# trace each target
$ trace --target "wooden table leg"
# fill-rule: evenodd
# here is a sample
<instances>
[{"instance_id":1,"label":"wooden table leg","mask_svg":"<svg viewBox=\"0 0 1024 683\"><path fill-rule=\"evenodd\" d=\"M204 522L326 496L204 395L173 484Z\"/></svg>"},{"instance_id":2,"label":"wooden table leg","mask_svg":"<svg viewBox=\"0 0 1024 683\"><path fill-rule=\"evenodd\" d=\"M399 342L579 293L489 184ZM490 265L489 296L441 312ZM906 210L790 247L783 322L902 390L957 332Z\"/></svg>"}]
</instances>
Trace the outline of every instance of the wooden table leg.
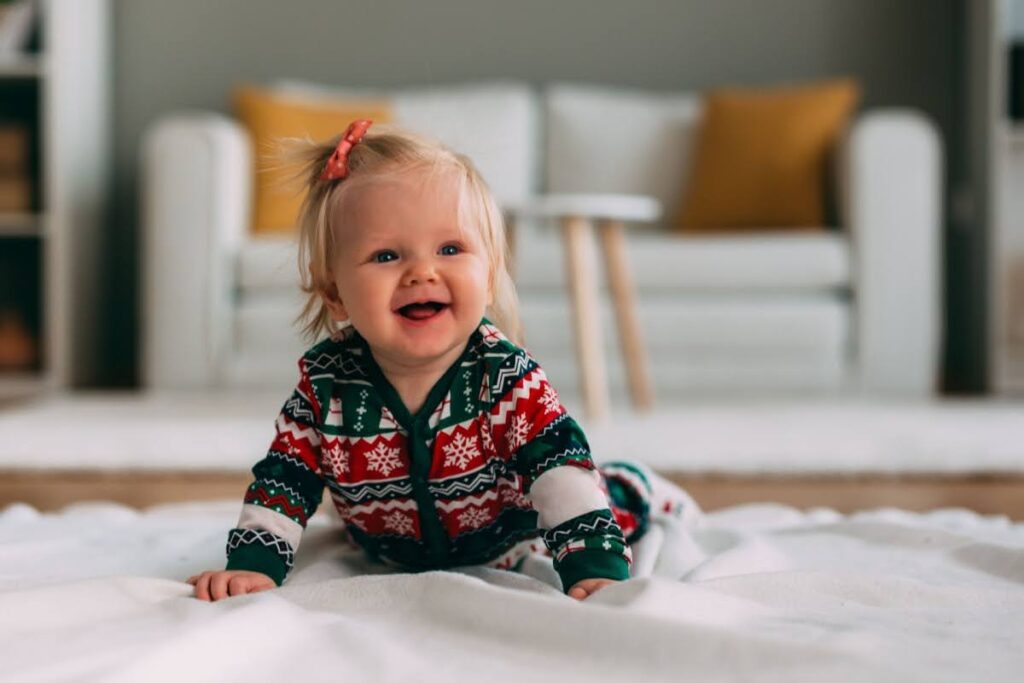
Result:
<instances>
[{"instance_id":1,"label":"wooden table leg","mask_svg":"<svg viewBox=\"0 0 1024 683\"><path fill-rule=\"evenodd\" d=\"M606 270L613 300L619 337L634 407L640 410L650 410L653 405L653 394L648 368L648 359L637 315L634 286L626 252L624 227L621 221L607 220L601 222L599 231L605 260Z\"/></svg>"},{"instance_id":2,"label":"wooden table leg","mask_svg":"<svg viewBox=\"0 0 1024 683\"><path fill-rule=\"evenodd\" d=\"M588 417L595 420L604 419L608 414L610 404L603 349L597 279L595 269L590 221L582 217L567 217L562 220L562 232L566 261L568 282L572 301L575 338L585 411Z\"/></svg>"},{"instance_id":3,"label":"wooden table leg","mask_svg":"<svg viewBox=\"0 0 1024 683\"><path fill-rule=\"evenodd\" d=\"M504 218L505 222L506 248L507 247L506 255L507 259L506 263L506 267L514 282L516 276L515 268L516 264L516 231L517 225L515 217L507 213Z\"/></svg>"}]
</instances>

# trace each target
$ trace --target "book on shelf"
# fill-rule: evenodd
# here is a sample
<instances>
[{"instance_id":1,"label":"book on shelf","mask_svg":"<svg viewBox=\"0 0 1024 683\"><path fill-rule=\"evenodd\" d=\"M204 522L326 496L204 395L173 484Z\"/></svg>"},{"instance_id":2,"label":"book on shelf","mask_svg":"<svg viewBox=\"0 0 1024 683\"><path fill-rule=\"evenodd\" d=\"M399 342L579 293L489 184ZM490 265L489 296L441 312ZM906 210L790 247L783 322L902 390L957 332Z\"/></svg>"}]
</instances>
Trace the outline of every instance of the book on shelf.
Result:
<instances>
[{"instance_id":1,"label":"book on shelf","mask_svg":"<svg viewBox=\"0 0 1024 683\"><path fill-rule=\"evenodd\" d=\"M37 343L21 317L12 309L4 310L0 308L0 371L6 372L30 370L35 364L38 356Z\"/></svg>"},{"instance_id":2,"label":"book on shelf","mask_svg":"<svg viewBox=\"0 0 1024 683\"><path fill-rule=\"evenodd\" d=\"M0 62L9 60L23 55L30 44L33 30L36 12L36 0L12 0L6 2L0 1Z\"/></svg>"},{"instance_id":3,"label":"book on shelf","mask_svg":"<svg viewBox=\"0 0 1024 683\"><path fill-rule=\"evenodd\" d=\"M27 126L17 123L0 121L0 174L23 173L27 172L29 156L29 131Z\"/></svg>"},{"instance_id":4,"label":"book on shelf","mask_svg":"<svg viewBox=\"0 0 1024 683\"><path fill-rule=\"evenodd\" d=\"M31 202L32 188L30 180L25 176L6 176L0 175L0 213L25 213L31 211Z\"/></svg>"},{"instance_id":5,"label":"book on shelf","mask_svg":"<svg viewBox=\"0 0 1024 683\"><path fill-rule=\"evenodd\" d=\"M0 123L0 213L23 213L31 210L32 200L32 183L29 166L29 131L25 125L13 123Z\"/></svg>"}]
</instances>

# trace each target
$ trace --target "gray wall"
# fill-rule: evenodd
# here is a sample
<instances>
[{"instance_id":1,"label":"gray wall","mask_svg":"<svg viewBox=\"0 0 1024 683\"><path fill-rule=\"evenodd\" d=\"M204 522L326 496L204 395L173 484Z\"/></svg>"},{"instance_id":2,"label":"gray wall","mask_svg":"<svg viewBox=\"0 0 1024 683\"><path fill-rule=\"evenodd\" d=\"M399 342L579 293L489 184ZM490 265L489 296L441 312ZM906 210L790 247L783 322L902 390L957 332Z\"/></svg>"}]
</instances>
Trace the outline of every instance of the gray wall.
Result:
<instances>
[{"instance_id":1,"label":"gray wall","mask_svg":"<svg viewBox=\"0 0 1024 683\"><path fill-rule=\"evenodd\" d=\"M867 105L904 105L922 108L936 119L947 138L958 135L957 36L960 0L460 0L343 2L330 0L115 0L115 210L110 232L111 271L107 375L115 385L134 382L136 355L137 226L135 197L139 138L146 126L168 111L185 108L224 110L231 87L238 82L296 77L333 84L374 85L418 84L509 76L539 85L552 80L575 80L662 89L697 89L726 84L761 84L850 74L862 79Z\"/></svg>"}]
</instances>

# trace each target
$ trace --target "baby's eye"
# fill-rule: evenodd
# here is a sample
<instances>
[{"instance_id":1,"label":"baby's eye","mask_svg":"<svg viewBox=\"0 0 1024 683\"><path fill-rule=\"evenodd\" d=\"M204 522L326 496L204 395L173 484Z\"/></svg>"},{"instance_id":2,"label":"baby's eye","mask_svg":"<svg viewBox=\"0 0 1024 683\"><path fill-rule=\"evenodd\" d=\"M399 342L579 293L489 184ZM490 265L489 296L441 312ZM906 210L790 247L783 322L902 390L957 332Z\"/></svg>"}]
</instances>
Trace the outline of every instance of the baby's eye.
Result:
<instances>
[{"instance_id":1,"label":"baby's eye","mask_svg":"<svg viewBox=\"0 0 1024 683\"><path fill-rule=\"evenodd\" d=\"M397 253L391 250L384 250L374 253L373 260L378 263L386 263L397 259L398 257Z\"/></svg>"},{"instance_id":2,"label":"baby's eye","mask_svg":"<svg viewBox=\"0 0 1024 683\"><path fill-rule=\"evenodd\" d=\"M456 245L446 245L440 248L440 254L442 255L448 256L457 255L462 250Z\"/></svg>"}]
</instances>

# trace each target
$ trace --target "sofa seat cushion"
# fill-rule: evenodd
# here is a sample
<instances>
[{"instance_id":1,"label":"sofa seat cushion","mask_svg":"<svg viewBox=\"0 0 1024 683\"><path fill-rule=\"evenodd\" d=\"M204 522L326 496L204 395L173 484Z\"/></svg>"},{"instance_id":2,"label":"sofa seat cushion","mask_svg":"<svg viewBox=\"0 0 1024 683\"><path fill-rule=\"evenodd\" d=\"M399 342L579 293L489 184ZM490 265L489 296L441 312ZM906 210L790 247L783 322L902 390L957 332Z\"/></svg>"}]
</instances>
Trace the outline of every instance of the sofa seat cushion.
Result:
<instances>
[{"instance_id":1,"label":"sofa seat cushion","mask_svg":"<svg viewBox=\"0 0 1024 683\"><path fill-rule=\"evenodd\" d=\"M659 396L665 398L717 387L732 390L831 390L841 388L850 347L851 321L850 304L842 294L778 294L770 295L710 294L644 295L639 302L639 317L650 358L651 374ZM265 292L249 294L240 301L235 318L235 349L227 372L232 386L285 388L296 376L295 363L308 344L302 340L293 322L301 301L295 294ZM548 295L524 293L521 309L526 333L526 347L536 356L560 391L573 398L577 393L579 377L575 360L569 302L566 294ZM603 302L604 341L611 385L616 393L626 387L610 304Z\"/></svg>"},{"instance_id":2,"label":"sofa seat cushion","mask_svg":"<svg viewBox=\"0 0 1024 683\"><path fill-rule=\"evenodd\" d=\"M300 284L298 260L298 246L295 236L253 236L242 241L237 256L237 283L243 295L265 292L297 291Z\"/></svg>"},{"instance_id":3,"label":"sofa seat cushion","mask_svg":"<svg viewBox=\"0 0 1024 683\"><path fill-rule=\"evenodd\" d=\"M730 359L760 357L768 360L785 356L796 358L821 352L841 355L848 348L850 337L850 303L839 294L781 294L772 295L742 294L679 294L659 295L646 293L638 300L638 320L646 348L650 353L677 354L680 359L697 356ZM575 351L569 297L562 295L523 294L520 305L527 347L539 355ZM606 353L618 355L618 337L611 303L606 296L602 301L601 316Z\"/></svg>"},{"instance_id":4,"label":"sofa seat cushion","mask_svg":"<svg viewBox=\"0 0 1024 683\"><path fill-rule=\"evenodd\" d=\"M660 231L633 231L627 237L627 249L633 277L638 291L709 292L736 291L765 293L771 291L844 290L849 287L851 270L849 241L840 233L759 233L755 235L734 234L715 236L699 236L672 234ZM556 229L524 230L517 234L515 270L516 280L521 291L540 289L565 289L566 281L564 251Z\"/></svg>"}]
</instances>

